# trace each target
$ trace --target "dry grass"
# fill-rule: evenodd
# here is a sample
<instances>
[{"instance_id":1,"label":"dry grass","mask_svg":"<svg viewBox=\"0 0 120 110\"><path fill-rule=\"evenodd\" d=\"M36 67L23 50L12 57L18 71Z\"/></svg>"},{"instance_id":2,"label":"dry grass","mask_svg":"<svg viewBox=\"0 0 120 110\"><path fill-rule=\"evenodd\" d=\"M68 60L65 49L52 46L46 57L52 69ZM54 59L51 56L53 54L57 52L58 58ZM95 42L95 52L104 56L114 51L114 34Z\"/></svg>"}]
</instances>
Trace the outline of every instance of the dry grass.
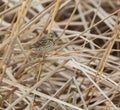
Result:
<instances>
[{"instance_id":1,"label":"dry grass","mask_svg":"<svg viewBox=\"0 0 120 110\"><path fill-rule=\"evenodd\" d=\"M0 3L0 110L120 110L120 34L120 0L101 0L101 2L97 0L39 0L1 0ZM43 57L42 57L38 51L33 53L29 47L41 38L42 34L48 32L56 32L55 44L54 49Z\"/></svg>"}]
</instances>

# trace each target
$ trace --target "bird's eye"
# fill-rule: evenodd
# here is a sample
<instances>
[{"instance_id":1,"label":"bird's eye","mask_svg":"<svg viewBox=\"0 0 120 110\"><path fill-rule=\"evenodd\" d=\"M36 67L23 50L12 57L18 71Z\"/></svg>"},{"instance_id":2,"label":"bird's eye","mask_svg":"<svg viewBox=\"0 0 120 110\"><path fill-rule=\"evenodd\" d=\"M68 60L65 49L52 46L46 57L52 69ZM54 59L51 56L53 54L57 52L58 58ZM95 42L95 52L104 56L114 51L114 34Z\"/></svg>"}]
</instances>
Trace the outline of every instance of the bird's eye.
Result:
<instances>
[{"instance_id":1,"label":"bird's eye","mask_svg":"<svg viewBox=\"0 0 120 110\"><path fill-rule=\"evenodd\" d=\"M54 33L52 32L48 34L50 35L49 36L52 38L54 37Z\"/></svg>"}]
</instances>

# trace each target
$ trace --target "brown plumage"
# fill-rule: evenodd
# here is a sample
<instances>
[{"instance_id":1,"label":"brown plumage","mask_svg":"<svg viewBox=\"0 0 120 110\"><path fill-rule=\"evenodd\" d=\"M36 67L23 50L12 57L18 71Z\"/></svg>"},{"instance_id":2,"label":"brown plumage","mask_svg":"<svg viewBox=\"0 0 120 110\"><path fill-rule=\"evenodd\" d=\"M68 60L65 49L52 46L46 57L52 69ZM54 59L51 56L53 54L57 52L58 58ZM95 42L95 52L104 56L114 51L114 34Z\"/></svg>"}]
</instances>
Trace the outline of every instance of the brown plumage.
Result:
<instances>
[{"instance_id":1,"label":"brown plumage","mask_svg":"<svg viewBox=\"0 0 120 110\"><path fill-rule=\"evenodd\" d=\"M32 45L31 45L30 49L31 47L32 51L37 52L41 54L43 54L47 53L52 50L55 44L54 37L55 37L54 33L50 33L45 36L40 40L36 42Z\"/></svg>"}]
</instances>

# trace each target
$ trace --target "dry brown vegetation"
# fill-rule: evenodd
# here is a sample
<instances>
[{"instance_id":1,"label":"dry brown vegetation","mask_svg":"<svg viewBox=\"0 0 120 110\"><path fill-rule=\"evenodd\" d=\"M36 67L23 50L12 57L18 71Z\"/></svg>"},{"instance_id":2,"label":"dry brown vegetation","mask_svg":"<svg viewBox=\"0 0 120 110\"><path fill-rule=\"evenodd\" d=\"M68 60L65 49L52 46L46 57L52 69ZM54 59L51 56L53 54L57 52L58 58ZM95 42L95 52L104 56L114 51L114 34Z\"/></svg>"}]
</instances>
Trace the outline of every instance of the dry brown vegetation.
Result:
<instances>
[{"instance_id":1,"label":"dry brown vegetation","mask_svg":"<svg viewBox=\"0 0 120 110\"><path fill-rule=\"evenodd\" d=\"M120 110L120 34L120 0L0 0L0 110ZM43 56L37 51L33 52L29 47L40 39L43 34L47 34L47 32L56 32L55 43L54 48Z\"/></svg>"}]
</instances>

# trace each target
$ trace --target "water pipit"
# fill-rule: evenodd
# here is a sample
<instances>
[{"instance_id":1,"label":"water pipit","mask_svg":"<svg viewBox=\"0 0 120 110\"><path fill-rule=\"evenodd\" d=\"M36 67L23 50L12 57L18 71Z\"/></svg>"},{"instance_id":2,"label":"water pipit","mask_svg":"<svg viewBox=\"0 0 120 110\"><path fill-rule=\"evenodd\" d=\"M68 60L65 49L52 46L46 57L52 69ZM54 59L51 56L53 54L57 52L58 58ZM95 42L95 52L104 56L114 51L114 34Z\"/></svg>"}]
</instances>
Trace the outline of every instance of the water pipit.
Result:
<instances>
[{"instance_id":1,"label":"water pipit","mask_svg":"<svg viewBox=\"0 0 120 110\"><path fill-rule=\"evenodd\" d=\"M30 47L33 52L41 54L42 56L46 56L44 55L48 53L54 48L55 43L54 39L55 35L52 31L51 33L46 34L48 35L43 36L43 38L39 40L30 46Z\"/></svg>"}]
</instances>

